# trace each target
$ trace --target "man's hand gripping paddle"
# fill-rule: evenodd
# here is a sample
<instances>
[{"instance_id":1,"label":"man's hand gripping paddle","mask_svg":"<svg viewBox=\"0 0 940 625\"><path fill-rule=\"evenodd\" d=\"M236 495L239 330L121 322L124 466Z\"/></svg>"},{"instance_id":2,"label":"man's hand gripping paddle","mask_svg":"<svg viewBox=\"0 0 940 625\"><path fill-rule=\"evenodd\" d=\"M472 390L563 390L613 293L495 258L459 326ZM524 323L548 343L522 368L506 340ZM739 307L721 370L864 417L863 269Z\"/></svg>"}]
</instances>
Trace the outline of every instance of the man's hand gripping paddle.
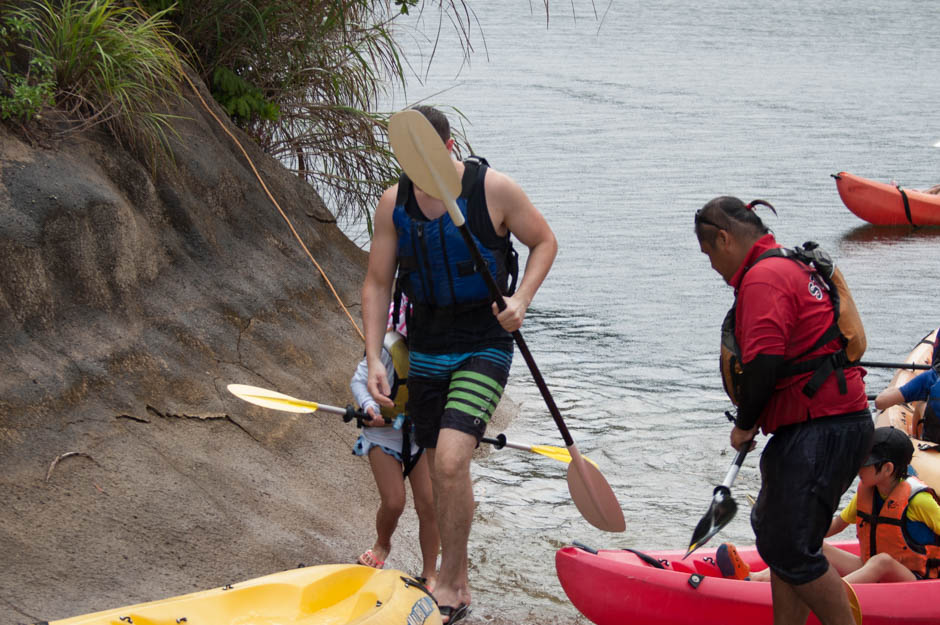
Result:
<instances>
[{"instance_id":1,"label":"man's hand gripping paddle","mask_svg":"<svg viewBox=\"0 0 940 625\"><path fill-rule=\"evenodd\" d=\"M504 310L506 306L504 299L465 223L465 219L456 203L461 187L460 180L450 155L439 136L424 116L416 110L405 110L394 115L389 122L389 141L399 163L412 182L425 192L444 202L449 214L472 254L477 268L481 273L499 310ZM575 444L520 332L515 330L513 337L534 379L571 455L567 478L570 494L578 510L589 523L605 531L620 532L625 530L625 522L622 510L610 486L600 471L581 456Z\"/></svg>"}]
</instances>

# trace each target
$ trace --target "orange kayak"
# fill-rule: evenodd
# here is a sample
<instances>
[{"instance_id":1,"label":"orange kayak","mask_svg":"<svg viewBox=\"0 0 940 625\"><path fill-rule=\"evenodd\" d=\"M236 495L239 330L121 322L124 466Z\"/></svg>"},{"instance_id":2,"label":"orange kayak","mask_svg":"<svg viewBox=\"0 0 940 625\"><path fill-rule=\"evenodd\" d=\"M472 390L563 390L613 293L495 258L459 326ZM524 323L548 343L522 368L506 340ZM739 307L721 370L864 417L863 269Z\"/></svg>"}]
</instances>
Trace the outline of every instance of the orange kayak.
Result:
<instances>
[{"instance_id":1,"label":"orange kayak","mask_svg":"<svg viewBox=\"0 0 940 625\"><path fill-rule=\"evenodd\" d=\"M876 419L876 426L893 426L907 433L912 440L915 450L911 465L918 478L936 489L940 489L940 445L921 440L925 402L913 402L895 405L881 412ZM929 365L931 361L933 346L937 331L935 330L928 334L917 344L904 361L906 363ZM898 369L887 387L900 387L922 372L909 369Z\"/></svg>"},{"instance_id":2,"label":"orange kayak","mask_svg":"<svg viewBox=\"0 0 940 625\"><path fill-rule=\"evenodd\" d=\"M834 175L838 191L843 202L849 210L862 219L876 225L940 225L940 196L871 180L844 172Z\"/></svg>"}]
</instances>

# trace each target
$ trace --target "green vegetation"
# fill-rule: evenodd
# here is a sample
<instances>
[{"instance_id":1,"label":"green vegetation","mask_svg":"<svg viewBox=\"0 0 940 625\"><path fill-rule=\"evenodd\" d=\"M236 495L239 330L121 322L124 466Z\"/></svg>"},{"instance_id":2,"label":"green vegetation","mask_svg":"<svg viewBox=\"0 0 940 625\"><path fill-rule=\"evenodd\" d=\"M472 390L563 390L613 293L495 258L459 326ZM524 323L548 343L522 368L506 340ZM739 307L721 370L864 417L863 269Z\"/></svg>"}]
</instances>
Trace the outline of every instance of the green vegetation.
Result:
<instances>
[{"instance_id":1,"label":"green vegetation","mask_svg":"<svg viewBox=\"0 0 940 625\"><path fill-rule=\"evenodd\" d=\"M103 125L120 141L151 162L158 150L168 148L173 106L179 101L183 63L193 66L232 120L272 155L293 168L315 186L338 217L368 219L380 191L397 177L397 168L386 141L387 115L376 112L378 99L391 84L404 85L406 64L391 31L395 18L414 9L438 11L441 25L448 20L466 42L473 16L464 0L0 0L0 119L27 129L51 106L70 123L70 131Z\"/></svg>"},{"instance_id":2,"label":"green vegetation","mask_svg":"<svg viewBox=\"0 0 940 625\"><path fill-rule=\"evenodd\" d=\"M398 174L386 142L386 117L375 112L378 98L389 83L405 83L400 51L389 30L394 19L420 3L416 0L181 0L172 5L168 0L145 0L144 7L154 12L174 7L169 16L193 52L193 62L215 98L241 128L254 138L266 151L294 169L315 186L338 217L356 216L367 219L381 190Z\"/></svg>"},{"instance_id":3,"label":"green vegetation","mask_svg":"<svg viewBox=\"0 0 940 625\"><path fill-rule=\"evenodd\" d=\"M213 73L211 86L214 97L234 120L242 125L250 123L256 115L262 121L276 122L280 114L278 106L265 98L260 89L253 86L232 71L224 67L217 67Z\"/></svg>"},{"instance_id":4,"label":"green vegetation","mask_svg":"<svg viewBox=\"0 0 940 625\"><path fill-rule=\"evenodd\" d=\"M3 51L8 64L3 70L13 88L12 96L4 99L3 117L28 121L44 106L53 104L72 121L72 130L104 125L120 141L151 161L157 149L166 148L171 116L166 112L180 96L178 85L179 63L176 45L185 45L173 31L162 11L148 17L113 0L35 0L17 3L18 7L4 10L3 23L9 35L4 41Z\"/></svg>"},{"instance_id":5,"label":"green vegetation","mask_svg":"<svg viewBox=\"0 0 940 625\"><path fill-rule=\"evenodd\" d=\"M8 44L0 47L0 57L2 61L0 68L0 77L9 84L8 95L0 91L0 119L30 121L45 107L54 103L55 85L53 77L52 61L47 55L37 54L26 60L26 70L21 73L14 70L14 66L17 62L16 54ZM30 30L30 23L15 14L4 15L0 25L0 42L12 42L24 40Z\"/></svg>"}]
</instances>

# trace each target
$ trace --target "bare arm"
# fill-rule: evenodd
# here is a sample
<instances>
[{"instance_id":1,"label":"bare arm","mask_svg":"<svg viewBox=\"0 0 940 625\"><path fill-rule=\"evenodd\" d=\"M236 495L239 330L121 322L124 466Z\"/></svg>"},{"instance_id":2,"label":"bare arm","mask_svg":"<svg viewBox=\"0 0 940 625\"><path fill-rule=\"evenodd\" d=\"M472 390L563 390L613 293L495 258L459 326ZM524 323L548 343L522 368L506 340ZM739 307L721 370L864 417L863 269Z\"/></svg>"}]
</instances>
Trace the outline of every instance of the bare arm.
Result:
<instances>
[{"instance_id":1,"label":"bare arm","mask_svg":"<svg viewBox=\"0 0 940 625\"><path fill-rule=\"evenodd\" d=\"M390 391L386 369L382 361L381 356L393 281L397 265L397 238L392 217L397 190L397 185L385 191L380 199L375 213L373 237L370 250L367 272L362 289L362 315L366 344L366 358L368 365L368 388L374 399L381 405L395 405L389 397Z\"/></svg>"},{"instance_id":2,"label":"bare arm","mask_svg":"<svg viewBox=\"0 0 940 625\"><path fill-rule=\"evenodd\" d=\"M905 401L903 395L898 387L892 387L882 391L875 399L875 406L878 410L882 410Z\"/></svg>"},{"instance_id":3,"label":"bare arm","mask_svg":"<svg viewBox=\"0 0 940 625\"><path fill-rule=\"evenodd\" d=\"M544 217L532 203L518 184L506 175L490 169L485 179L487 199L491 218L498 234L503 234L508 230L530 250L522 278L514 295L506 299L507 308L499 314L494 303L494 311L505 330L512 332L520 328L527 309L551 267L557 252L557 239Z\"/></svg>"},{"instance_id":4,"label":"bare arm","mask_svg":"<svg viewBox=\"0 0 940 625\"><path fill-rule=\"evenodd\" d=\"M376 402L368 389L368 369L367 358L362 358L350 382L350 387L356 402L362 410L370 416L370 420L364 424L372 427L378 427L386 425L380 411L380 407ZM387 350L382 349L382 362L387 371L392 371L392 359Z\"/></svg>"},{"instance_id":5,"label":"bare arm","mask_svg":"<svg viewBox=\"0 0 940 625\"><path fill-rule=\"evenodd\" d=\"M848 523L842 519L841 515L838 514L833 517L831 522L830 527L825 536L827 537L832 536L840 532L845 529L848 525Z\"/></svg>"}]
</instances>

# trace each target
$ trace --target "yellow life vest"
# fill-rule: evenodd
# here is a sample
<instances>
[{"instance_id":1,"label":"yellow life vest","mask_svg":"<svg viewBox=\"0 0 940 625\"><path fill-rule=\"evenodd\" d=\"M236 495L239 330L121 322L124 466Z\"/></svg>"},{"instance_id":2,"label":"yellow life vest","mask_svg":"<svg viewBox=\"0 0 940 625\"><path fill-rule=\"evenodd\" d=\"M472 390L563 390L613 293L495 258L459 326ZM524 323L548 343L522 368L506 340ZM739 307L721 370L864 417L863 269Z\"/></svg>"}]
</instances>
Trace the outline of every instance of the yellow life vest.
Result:
<instances>
[{"instance_id":1,"label":"yellow life vest","mask_svg":"<svg viewBox=\"0 0 940 625\"><path fill-rule=\"evenodd\" d=\"M407 381L409 370L409 351L403 336L396 331L392 330L386 332L383 345L392 358L394 373L391 389L391 397L395 403L393 407L381 407L381 415L393 420L400 414L404 414L408 398Z\"/></svg>"}]
</instances>

